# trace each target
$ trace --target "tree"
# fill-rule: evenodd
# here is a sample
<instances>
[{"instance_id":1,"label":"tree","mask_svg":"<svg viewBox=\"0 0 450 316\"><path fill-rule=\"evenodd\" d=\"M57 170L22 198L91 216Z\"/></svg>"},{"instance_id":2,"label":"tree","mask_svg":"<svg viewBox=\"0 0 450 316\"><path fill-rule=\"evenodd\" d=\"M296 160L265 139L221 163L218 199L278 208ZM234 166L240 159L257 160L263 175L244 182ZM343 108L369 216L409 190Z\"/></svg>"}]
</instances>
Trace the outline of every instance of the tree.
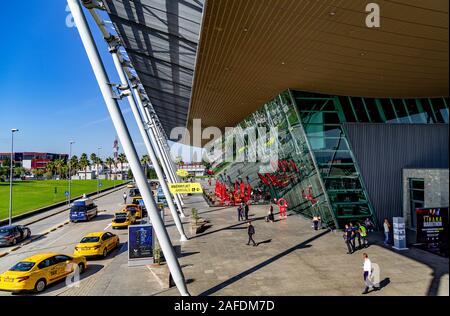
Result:
<instances>
[{"instance_id":1,"label":"tree","mask_svg":"<svg viewBox=\"0 0 450 316\"><path fill-rule=\"evenodd\" d=\"M96 173L98 174L97 164L98 158L96 154L94 153L93 152L90 156L90 159L93 165L95 165Z\"/></svg>"},{"instance_id":2,"label":"tree","mask_svg":"<svg viewBox=\"0 0 450 316\"><path fill-rule=\"evenodd\" d=\"M38 178L42 178L44 176L45 170L41 169L32 169L32 173L34 176L34 177Z\"/></svg>"},{"instance_id":3,"label":"tree","mask_svg":"<svg viewBox=\"0 0 450 316\"><path fill-rule=\"evenodd\" d=\"M142 155L141 162L140 160L142 167L143 165L144 171L144 173L147 177L147 173L148 165L150 162L150 157L148 155L144 155L143 157Z\"/></svg>"},{"instance_id":4,"label":"tree","mask_svg":"<svg viewBox=\"0 0 450 316\"><path fill-rule=\"evenodd\" d=\"M87 169L90 165L90 161L89 161L86 153L83 153L81 156L78 164L80 169L84 170L85 174L85 180L87 177Z\"/></svg>"},{"instance_id":5,"label":"tree","mask_svg":"<svg viewBox=\"0 0 450 316\"><path fill-rule=\"evenodd\" d=\"M71 178L74 171L76 172L77 171L79 167L78 162L78 157L75 155L71 157L69 163L68 161L68 166L70 166L70 171L71 171L69 175L69 179Z\"/></svg>"},{"instance_id":6,"label":"tree","mask_svg":"<svg viewBox=\"0 0 450 316\"><path fill-rule=\"evenodd\" d=\"M123 174L123 164L128 162L127 159L126 155L124 153L120 153L122 154L119 154L118 158L118 162L119 162L121 167L120 169Z\"/></svg>"},{"instance_id":7,"label":"tree","mask_svg":"<svg viewBox=\"0 0 450 316\"><path fill-rule=\"evenodd\" d=\"M17 167L13 168L13 177L15 178L19 178L23 175L24 175L26 171L25 168L21 167Z\"/></svg>"},{"instance_id":8,"label":"tree","mask_svg":"<svg viewBox=\"0 0 450 316\"><path fill-rule=\"evenodd\" d=\"M49 175L51 175L50 178L53 178L54 173L56 169L56 166L54 161L49 161L51 162L48 162L45 168L46 172L46 177L48 178Z\"/></svg>"},{"instance_id":9,"label":"tree","mask_svg":"<svg viewBox=\"0 0 450 316\"><path fill-rule=\"evenodd\" d=\"M63 169L66 164L64 160L62 159L58 159L54 161L54 167L56 172L59 176L60 179L62 179L63 171Z\"/></svg>"},{"instance_id":10,"label":"tree","mask_svg":"<svg viewBox=\"0 0 450 316\"><path fill-rule=\"evenodd\" d=\"M109 171L109 178L111 181L112 175L111 177L112 173L112 166L116 167L116 163L114 159L110 157L108 157L105 162L108 167Z\"/></svg>"}]
</instances>

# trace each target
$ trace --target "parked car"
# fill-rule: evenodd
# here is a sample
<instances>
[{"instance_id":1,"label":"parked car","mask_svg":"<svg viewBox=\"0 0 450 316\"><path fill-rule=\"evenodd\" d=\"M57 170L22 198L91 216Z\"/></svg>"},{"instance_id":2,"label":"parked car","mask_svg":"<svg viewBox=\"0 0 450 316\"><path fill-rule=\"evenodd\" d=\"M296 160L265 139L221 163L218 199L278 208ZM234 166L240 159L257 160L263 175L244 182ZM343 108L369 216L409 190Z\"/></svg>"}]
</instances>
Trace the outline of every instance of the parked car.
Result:
<instances>
[{"instance_id":1,"label":"parked car","mask_svg":"<svg viewBox=\"0 0 450 316\"><path fill-rule=\"evenodd\" d=\"M20 242L30 237L31 235L31 230L28 228L24 226L20 225L12 225L10 226L5 226L0 228L0 246L6 246L15 245Z\"/></svg>"}]
</instances>

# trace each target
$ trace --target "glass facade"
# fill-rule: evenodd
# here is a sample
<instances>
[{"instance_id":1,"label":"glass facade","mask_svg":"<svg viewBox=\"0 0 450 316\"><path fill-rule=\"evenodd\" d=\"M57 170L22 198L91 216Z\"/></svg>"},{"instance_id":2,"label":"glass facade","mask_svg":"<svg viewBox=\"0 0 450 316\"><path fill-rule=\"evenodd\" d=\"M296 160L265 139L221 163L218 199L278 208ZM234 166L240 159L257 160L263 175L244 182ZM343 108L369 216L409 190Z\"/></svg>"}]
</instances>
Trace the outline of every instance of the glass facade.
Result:
<instances>
[{"instance_id":1,"label":"glass facade","mask_svg":"<svg viewBox=\"0 0 450 316\"><path fill-rule=\"evenodd\" d=\"M236 143L233 153L237 161L228 165L222 176L230 185L236 180L248 181L255 188L274 198L285 197L289 202L289 209L307 217L321 215L324 225L341 227L350 221L361 221L369 217L375 222L376 218L346 134L343 123L427 124L434 123L448 123L448 98L418 99L381 99L335 96L307 93L296 91L286 91L265 105L239 124L239 128L229 135L230 141L235 137ZM252 152L249 140L242 131L255 126L278 130L278 139L273 140L279 148L278 165L271 173L260 173L260 163L249 163L247 158L257 154ZM256 148L264 147L257 144Z\"/></svg>"}]
</instances>

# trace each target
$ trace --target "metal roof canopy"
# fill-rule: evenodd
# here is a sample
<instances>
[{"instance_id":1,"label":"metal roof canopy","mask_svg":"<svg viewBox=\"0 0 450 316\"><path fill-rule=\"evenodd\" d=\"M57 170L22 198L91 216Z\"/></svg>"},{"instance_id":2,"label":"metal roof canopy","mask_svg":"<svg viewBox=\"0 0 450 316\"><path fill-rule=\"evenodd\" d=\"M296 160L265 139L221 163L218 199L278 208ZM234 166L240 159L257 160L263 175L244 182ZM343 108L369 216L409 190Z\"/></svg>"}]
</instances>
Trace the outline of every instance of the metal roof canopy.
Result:
<instances>
[{"instance_id":1,"label":"metal roof canopy","mask_svg":"<svg viewBox=\"0 0 450 316\"><path fill-rule=\"evenodd\" d=\"M186 126L198 45L204 0L104 0L107 11L121 39L125 49L167 134L175 127Z\"/></svg>"}]
</instances>

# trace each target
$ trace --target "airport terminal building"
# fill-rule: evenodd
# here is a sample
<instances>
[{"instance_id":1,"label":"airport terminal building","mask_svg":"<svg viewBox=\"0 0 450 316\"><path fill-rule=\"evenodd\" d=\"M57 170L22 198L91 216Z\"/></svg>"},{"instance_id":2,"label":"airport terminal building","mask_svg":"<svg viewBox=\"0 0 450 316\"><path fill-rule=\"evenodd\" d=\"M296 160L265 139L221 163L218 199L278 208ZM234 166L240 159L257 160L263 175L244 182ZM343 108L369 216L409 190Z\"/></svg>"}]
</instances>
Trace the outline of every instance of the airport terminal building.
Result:
<instances>
[{"instance_id":1,"label":"airport terminal building","mask_svg":"<svg viewBox=\"0 0 450 316\"><path fill-rule=\"evenodd\" d=\"M281 150L277 170L269 174L261 174L257 164L241 162L231 163L221 169L220 177L231 184L240 179L270 193L272 198L287 198L291 211L309 217L320 214L325 224L341 228L345 223L370 218L379 225L386 218L404 216L409 219L408 226L414 228L413 214L416 207L448 207L448 125L449 121L448 54L448 14L449 4L447 0L423 1L377 1L380 11L380 26L376 27L367 26L367 1L239 0L196 0L176 1L138 0L105 0L104 6L167 135L176 127L192 128L193 119L201 119L203 127L236 127L263 126L277 129L279 134L276 143Z\"/></svg>"}]
</instances>

